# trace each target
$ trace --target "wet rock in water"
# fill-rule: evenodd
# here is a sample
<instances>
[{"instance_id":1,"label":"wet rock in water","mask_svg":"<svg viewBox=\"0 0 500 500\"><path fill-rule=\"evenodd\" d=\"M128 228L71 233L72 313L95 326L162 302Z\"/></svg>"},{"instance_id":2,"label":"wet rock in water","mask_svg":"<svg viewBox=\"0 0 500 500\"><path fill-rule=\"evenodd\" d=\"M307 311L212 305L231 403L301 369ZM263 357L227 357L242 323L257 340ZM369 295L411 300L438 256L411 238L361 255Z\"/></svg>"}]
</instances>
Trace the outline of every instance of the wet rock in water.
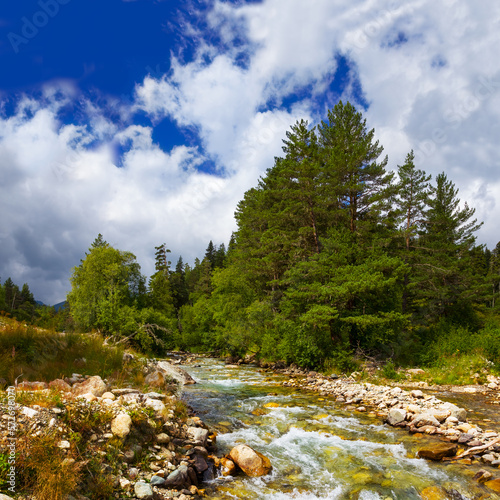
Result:
<instances>
[{"instance_id":1,"label":"wet rock in water","mask_svg":"<svg viewBox=\"0 0 500 500\"><path fill-rule=\"evenodd\" d=\"M134 486L134 488L135 496L140 500L153 500L153 492L151 487L149 484L142 481L138 481Z\"/></svg>"},{"instance_id":2,"label":"wet rock in water","mask_svg":"<svg viewBox=\"0 0 500 500\"><path fill-rule=\"evenodd\" d=\"M457 445L453 443L435 443L422 448L418 451L418 455L420 458L424 458L432 460L440 460L445 457L448 457L456 455Z\"/></svg>"},{"instance_id":3,"label":"wet rock in water","mask_svg":"<svg viewBox=\"0 0 500 500\"><path fill-rule=\"evenodd\" d=\"M483 483L492 479L493 475L489 471L481 470L474 475L473 479L480 483Z\"/></svg>"},{"instance_id":4,"label":"wet rock in water","mask_svg":"<svg viewBox=\"0 0 500 500\"><path fill-rule=\"evenodd\" d=\"M231 476L235 473L236 469L236 467L235 463L231 460L227 458L224 457L220 459L220 463L222 467L222 474L224 477Z\"/></svg>"},{"instance_id":5,"label":"wet rock in water","mask_svg":"<svg viewBox=\"0 0 500 500\"><path fill-rule=\"evenodd\" d=\"M500 493L500 479L493 479L495 480L488 481L484 483L486 487L487 487L496 492Z\"/></svg>"},{"instance_id":6,"label":"wet rock in water","mask_svg":"<svg viewBox=\"0 0 500 500\"><path fill-rule=\"evenodd\" d=\"M423 500L448 500L449 498L448 494L447 494L446 490L439 486L430 486L432 487L425 488L420 494Z\"/></svg>"},{"instance_id":7,"label":"wet rock in water","mask_svg":"<svg viewBox=\"0 0 500 500\"><path fill-rule=\"evenodd\" d=\"M229 458L248 476L253 477L263 476L269 474L272 469L272 467L269 459L247 445L242 444L233 448L229 454Z\"/></svg>"}]
</instances>

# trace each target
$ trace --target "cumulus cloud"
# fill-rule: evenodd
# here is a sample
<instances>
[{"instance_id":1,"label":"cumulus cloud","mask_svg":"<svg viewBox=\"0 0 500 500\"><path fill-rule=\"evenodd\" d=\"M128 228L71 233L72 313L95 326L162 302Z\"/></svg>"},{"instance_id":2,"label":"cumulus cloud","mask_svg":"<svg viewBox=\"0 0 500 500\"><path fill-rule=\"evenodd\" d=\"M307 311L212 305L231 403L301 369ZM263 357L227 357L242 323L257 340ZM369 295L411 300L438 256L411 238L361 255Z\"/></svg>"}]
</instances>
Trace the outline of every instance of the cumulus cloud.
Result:
<instances>
[{"instance_id":1,"label":"cumulus cloud","mask_svg":"<svg viewBox=\"0 0 500 500\"><path fill-rule=\"evenodd\" d=\"M188 261L202 254L207 241L226 242L234 226L233 213L237 203L281 151L281 141L290 125L302 117L316 124L340 98L351 100L363 112L389 155L390 167L395 169L411 148L415 150L419 167L434 175L444 170L460 189L460 196L477 208L477 217L485 222L478 239L492 248L500 238L495 222L500 196L499 134L500 96L500 62L496 56L500 3L489 0L474 5L464 0L449 0L437 4L428 0L355 0L341 3L328 0L265 0L253 3L232 3L215 0L198 26L183 25L184 34L196 47L189 61L173 55L168 73L149 75L135 88L133 104L86 101L80 103L83 119L72 124L61 120L61 109L77 99L74 92L47 86L42 97L21 99L14 113L0 117L0 180L3 190L0 206L3 215L0 224L0 275L4 280L9 273L17 283L29 282L39 297L49 302L64 299L70 267L75 266L99 231L116 247L134 252L146 273L151 273L154 246L164 242ZM153 128L165 117L194 132L201 147L178 145L167 152L152 140ZM134 113L146 113L151 119L151 126L134 124ZM208 161L215 166L215 173L208 173L199 167Z\"/></svg>"},{"instance_id":2,"label":"cumulus cloud","mask_svg":"<svg viewBox=\"0 0 500 500\"><path fill-rule=\"evenodd\" d=\"M210 39L217 39L217 43L200 42L195 59L186 63L174 60L170 73L156 79L148 77L136 90L136 105L156 117L169 115L180 124L196 125L209 155L219 158L219 166L241 177L245 168L261 173L270 163L259 154L279 154L279 143L284 131L299 116L315 121L325 117L326 109L333 106L339 98L348 99L364 110L366 117L389 154L391 169L402 163L409 149L414 149L419 167L434 175L444 170L460 189L460 196L477 208L477 216L486 223L479 234L479 242L493 246L500 237L497 233L495 219L500 179L498 135L500 108L500 63L493 50L499 40L500 5L492 0L478 4L457 0L436 4L428 0L374 2L370 0L358 0L345 4L323 0L306 3L299 0L267 0L258 3L238 4L216 1L209 15ZM265 115L273 123L283 119L283 132L269 134L271 144L263 145L256 138L255 123ZM344 75L337 73L339 56L344 57L351 71L346 81L338 82ZM281 103L295 96L294 107L285 111ZM238 152L249 155L249 162L238 161ZM327 96L323 109L317 103Z\"/></svg>"}]
</instances>

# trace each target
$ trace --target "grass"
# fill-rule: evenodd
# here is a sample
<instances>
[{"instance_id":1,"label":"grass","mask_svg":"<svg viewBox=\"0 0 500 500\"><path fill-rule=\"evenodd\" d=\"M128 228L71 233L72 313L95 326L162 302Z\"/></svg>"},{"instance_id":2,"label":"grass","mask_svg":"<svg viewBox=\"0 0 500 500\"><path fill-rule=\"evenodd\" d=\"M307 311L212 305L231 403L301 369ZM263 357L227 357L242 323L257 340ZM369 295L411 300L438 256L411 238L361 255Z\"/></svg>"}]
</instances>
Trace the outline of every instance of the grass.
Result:
<instances>
[{"instance_id":1,"label":"grass","mask_svg":"<svg viewBox=\"0 0 500 500\"><path fill-rule=\"evenodd\" d=\"M0 325L0 377L6 380L9 385L13 385L18 376L20 380L41 381L49 381L71 375L76 371L81 374L96 375L106 378L122 370L123 348L104 345L103 339L98 334L63 334L22 324L8 318L2 318Z\"/></svg>"}]
</instances>

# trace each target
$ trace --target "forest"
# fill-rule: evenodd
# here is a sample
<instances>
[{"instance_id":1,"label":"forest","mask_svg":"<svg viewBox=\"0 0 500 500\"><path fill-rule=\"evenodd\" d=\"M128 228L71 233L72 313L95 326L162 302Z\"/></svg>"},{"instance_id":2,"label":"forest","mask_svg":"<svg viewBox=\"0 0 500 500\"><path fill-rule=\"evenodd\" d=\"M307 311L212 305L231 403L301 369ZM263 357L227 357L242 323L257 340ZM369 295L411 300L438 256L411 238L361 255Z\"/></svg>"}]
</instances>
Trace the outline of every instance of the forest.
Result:
<instances>
[{"instance_id":1,"label":"forest","mask_svg":"<svg viewBox=\"0 0 500 500\"><path fill-rule=\"evenodd\" d=\"M0 309L17 317L69 330L101 332L106 338L125 342L158 356L167 350L178 349L275 361L317 369L346 371L355 369L357 359L389 361L400 367L435 364L450 356L475 356L481 363L500 366L500 243L492 250L477 244L475 234L481 225L474 216L475 209L459 199L457 188L444 172L433 178L417 165L411 150L395 173L387 170L388 159L360 112L351 104L340 101L320 124L312 128L304 119L295 123L286 134L282 154L240 201L235 212L237 228L227 246L210 241L205 253L190 266L180 257L174 267L169 259L170 251L166 242L155 248L155 273L147 279L133 253L114 248L99 234L78 266L73 269L67 307L58 312L38 311L27 284L21 290L8 279L0 288Z\"/></svg>"}]
</instances>

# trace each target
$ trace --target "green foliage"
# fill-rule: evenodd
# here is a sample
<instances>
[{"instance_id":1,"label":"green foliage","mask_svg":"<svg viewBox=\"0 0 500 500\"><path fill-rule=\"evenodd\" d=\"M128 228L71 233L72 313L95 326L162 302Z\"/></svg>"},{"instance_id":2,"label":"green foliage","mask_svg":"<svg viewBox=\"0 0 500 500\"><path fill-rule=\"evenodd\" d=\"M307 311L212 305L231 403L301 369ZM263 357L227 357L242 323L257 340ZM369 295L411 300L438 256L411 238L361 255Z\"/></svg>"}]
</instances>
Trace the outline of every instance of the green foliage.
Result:
<instances>
[{"instance_id":1,"label":"green foliage","mask_svg":"<svg viewBox=\"0 0 500 500\"><path fill-rule=\"evenodd\" d=\"M135 261L135 256L129 252L123 252L115 249L105 242L95 246L91 246L89 252L79 266L74 268L71 279L72 289L68 296L71 313L77 324L84 332L95 328L105 333L120 334L123 329L123 322L125 322L125 330L133 329L134 303L139 296L143 287L144 278L140 273L140 267Z\"/></svg>"},{"instance_id":2,"label":"green foliage","mask_svg":"<svg viewBox=\"0 0 500 500\"><path fill-rule=\"evenodd\" d=\"M402 379L403 378L401 374L396 370L396 367L393 362L389 360L384 365L382 369L381 373L384 378L389 379L396 381L398 381Z\"/></svg>"}]
</instances>

